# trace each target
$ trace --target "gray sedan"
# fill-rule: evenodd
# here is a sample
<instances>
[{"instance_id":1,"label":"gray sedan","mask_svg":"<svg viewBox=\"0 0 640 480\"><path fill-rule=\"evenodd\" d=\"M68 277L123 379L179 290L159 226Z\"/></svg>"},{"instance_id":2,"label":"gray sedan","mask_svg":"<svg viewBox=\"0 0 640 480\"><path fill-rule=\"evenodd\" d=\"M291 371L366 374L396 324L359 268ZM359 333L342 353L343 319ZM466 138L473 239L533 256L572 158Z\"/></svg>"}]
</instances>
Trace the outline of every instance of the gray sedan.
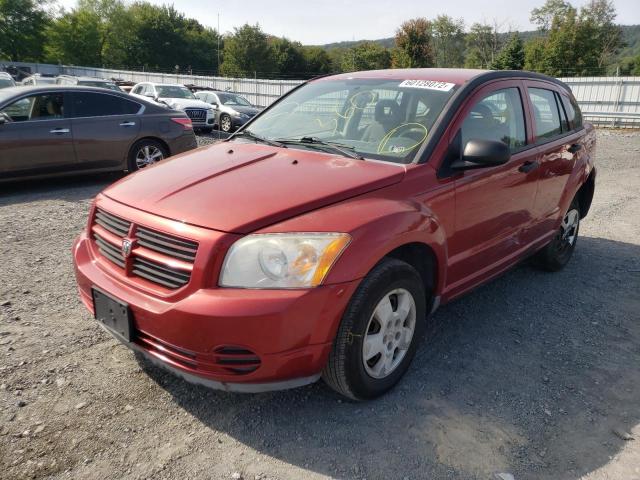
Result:
<instances>
[{"instance_id":1,"label":"gray sedan","mask_svg":"<svg viewBox=\"0 0 640 480\"><path fill-rule=\"evenodd\" d=\"M42 176L56 176L85 172L134 171L176 154L192 149L197 146L191 121L184 113L171 110L122 93L93 87L44 86L40 87L17 87L0 90L0 182Z\"/></svg>"}]
</instances>

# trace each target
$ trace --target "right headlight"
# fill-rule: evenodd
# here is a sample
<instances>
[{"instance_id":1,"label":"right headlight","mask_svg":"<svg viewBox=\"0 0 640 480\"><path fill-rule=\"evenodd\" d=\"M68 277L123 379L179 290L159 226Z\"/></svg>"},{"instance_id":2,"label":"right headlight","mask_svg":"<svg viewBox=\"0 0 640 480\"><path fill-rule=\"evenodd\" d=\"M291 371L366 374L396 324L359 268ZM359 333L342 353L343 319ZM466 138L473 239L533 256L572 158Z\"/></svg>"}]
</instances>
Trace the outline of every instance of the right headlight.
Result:
<instances>
[{"instance_id":1,"label":"right headlight","mask_svg":"<svg viewBox=\"0 0 640 480\"><path fill-rule=\"evenodd\" d=\"M332 266L349 243L351 239L350 235L343 233L288 233L284 234L259 234L249 235L237 241L229 250L225 258L219 284L223 287L273 289L310 288L321 284Z\"/></svg>"}]
</instances>

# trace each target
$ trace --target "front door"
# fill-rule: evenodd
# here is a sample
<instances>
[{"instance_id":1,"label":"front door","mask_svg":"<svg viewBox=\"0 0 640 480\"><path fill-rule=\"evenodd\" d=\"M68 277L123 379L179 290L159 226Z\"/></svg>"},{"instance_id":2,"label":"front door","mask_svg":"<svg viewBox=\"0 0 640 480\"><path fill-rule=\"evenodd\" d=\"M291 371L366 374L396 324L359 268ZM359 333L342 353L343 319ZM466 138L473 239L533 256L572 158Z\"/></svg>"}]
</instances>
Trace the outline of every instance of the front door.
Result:
<instances>
[{"instance_id":1,"label":"front door","mask_svg":"<svg viewBox=\"0 0 640 480\"><path fill-rule=\"evenodd\" d=\"M505 165L467 170L460 174L455 181L455 229L449 245L449 267L447 291L449 297L459 294L500 271L513 262L528 241L527 229L535 220L532 211L538 179L538 164L536 160L536 149L530 146L523 99L523 84L518 81L500 81L485 86L466 103L456 120L458 127L454 126L452 141L458 141L461 153L468 141L472 139L502 141L510 147L512 157Z\"/></svg>"},{"instance_id":2,"label":"front door","mask_svg":"<svg viewBox=\"0 0 640 480\"><path fill-rule=\"evenodd\" d=\"M74 151L71 124L65 115L66 94L59 92L51 92L25 96L0 108L4 121L0 126L0 176L6 178L53 173L61 173L76 168L76 159Z\"/></svg>"}]
</instances>

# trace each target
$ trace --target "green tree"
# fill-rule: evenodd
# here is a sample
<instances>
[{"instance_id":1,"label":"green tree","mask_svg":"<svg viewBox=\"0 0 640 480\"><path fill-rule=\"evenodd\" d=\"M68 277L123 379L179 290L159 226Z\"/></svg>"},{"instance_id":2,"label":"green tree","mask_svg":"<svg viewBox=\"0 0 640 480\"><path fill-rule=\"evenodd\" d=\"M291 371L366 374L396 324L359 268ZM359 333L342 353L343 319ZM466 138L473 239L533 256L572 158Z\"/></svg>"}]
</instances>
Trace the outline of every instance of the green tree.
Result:
<instances>
[{"instance_id":1,"label":"green tree","mask_svg":"<svg viewBox=\"0 0 640 480\"><path fill-rule=\"evenodd\" d=\"M397 31L395 39L397 48L402 50L402 56L396 55L397 60L401 58L403 63L408 63L407 67L417 68L422 67L432 67L435 63L432 41L432 26L430 21L425 18L416 18L404 22Z\"/></svg>"},{"instance_id":2,"label":"green tree","mask_svg":"<svg viewBox=\"0 0 640 480\"><path fill-rule=\"evenodd\" d=\"M47 1L21 0L0 0L0 57L5 57L12 61L41 61L44 51L43 47L46 28L50 20L49 14L46 10Z\"/></svg>"},{"instance_id":3,"label":"green tree","mask_svg":"<svg viewBox=\"0 0 640 480\"><path fill-rule=\"evenodd\" d=\"M273 37L270 41L273 49L273 53L277 72L283 76L295 76L300 77L306 72L307 66L302 45L298 42L293 42L286 38Z\"/></svg>"},{"instance_id":4,"label":"green tree","mask_svg":"<svg viewBox=\"0 0 640 480\"><path fill-rule=\"evenodd\" d=\"M599 53L598 58L598 67L602 68L609 64L624 44L623 40L622 29L614 22L617 15L613 1L603 0L591 0L588 4L583 7L580 12L580 19L582 26L592 32L591 40L597 45L596 47Z\"/></svg>"},{"instance_id":5,"label":"green tree","mask_svg":"<svg viewBox=\"0 0 640 480\"><path fill-rule=\"evenodd\" d=\"M91 66L102 66L102 59L101 50L102 46L101 27L101 19L96 13L83 9L79 9L64 14L53 22L47 33L47 43L45 49L46 58L48 62L76 65Z\"/></svg>"},{"instance_id":6,"label":"green tree","mask_svg":"<svg viewBox=\"0 0 640 480\"><path fill-rule=\"evenodd\" d=\"M326 50L320 47L303 47L303 54L305 61L305 77L313 77L318 75L327 74L336 71L333 65L330 57Z\"/></svg>"},{"instance_id":7,"label":"green tree","mask_svg":"<svg viewBox=\"0 0 640 480\"><path fill-rule=\"evenodd\" d=\"M508 41L499 52L492 65L492 69L509 70L519 70L523 69L525 61L525 56L524 45L518 33L513 33Z\"/></svg>"},{"instance_id":8,"label":"green tree","mask_svg":"<svg viewBox=\"0 0 640 480\"><path fill-rule=\"evenodd\" d=\"M367 70L386 69L391 66L391 56L389 51L378 43L372 42L363 42L350 49L342 58L341 71L358 71Z\"/></svg>"},{"instance_id":9,"label":"green tree","mask_svg":"<svg viewBox=\"0 0 640 480\"><path fill-rule=\"evenodd\" d=\"M469 68L490 68L493 64L501 48L501 37L498 25L494 23L493 25L488 24L474 23L466 37L467 51L465 62L465 66Z\"/></svg>"},{"instance_id":10,"label":"green tree","mask_svg":"<svg viewBox=\"0 0 640 480\"><path fill-rule=\"evenodd\" d=\"M432 23L432 29L433 47L435 55L435 66L440 67L461 67L464 63L465 38L464 31L464 21L461 19L454 19L446 15L439 15Z\"/></svg>"},{"instance_id":11,"label":"green tree","mask_svg":"<svg viewBox=\"0 0 640 480\"><path fill-rule=\"evenodd\" d=\"M261 29L259 25L254 26L247 24L235 30L233 34L225 38L224 53L224 60L221 67L222 73L227 76L240 77L257 75L259 73L264 76L277 72L277 65L273 49L266 34Z\"/></svg>"}]
</instances>

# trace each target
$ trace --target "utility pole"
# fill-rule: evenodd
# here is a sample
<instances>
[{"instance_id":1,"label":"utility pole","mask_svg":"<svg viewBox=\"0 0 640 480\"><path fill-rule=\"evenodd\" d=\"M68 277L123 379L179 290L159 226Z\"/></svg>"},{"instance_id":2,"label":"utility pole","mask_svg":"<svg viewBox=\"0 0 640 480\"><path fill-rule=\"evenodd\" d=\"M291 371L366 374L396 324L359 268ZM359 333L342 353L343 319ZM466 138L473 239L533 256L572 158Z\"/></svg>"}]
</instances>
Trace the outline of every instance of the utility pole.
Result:
<instances>
[{"instance_id":1,"label":"utility pole","mask_svg":"<svg viewBox=\"0 0 640 480\"><path fill-rule=\"evenodd\" d=\"M217 18L217 75L220 76L220 15L218 11Z\"/></svg>"}]
</instances>

